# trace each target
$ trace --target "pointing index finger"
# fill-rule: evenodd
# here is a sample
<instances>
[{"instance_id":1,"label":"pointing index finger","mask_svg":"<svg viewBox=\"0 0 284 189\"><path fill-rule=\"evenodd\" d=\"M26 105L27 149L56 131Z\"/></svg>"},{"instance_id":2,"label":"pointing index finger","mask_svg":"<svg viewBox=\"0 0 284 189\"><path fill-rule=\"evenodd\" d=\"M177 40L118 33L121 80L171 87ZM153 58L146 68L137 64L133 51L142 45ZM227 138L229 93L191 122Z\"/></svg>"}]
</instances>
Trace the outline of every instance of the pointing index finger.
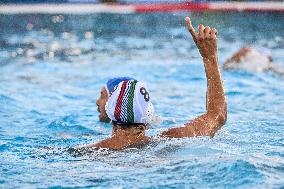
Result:
<instances>
[{"instance_id":1,"label":"pointing index finger","mask_svg":"<svg viewBox=\"0 0 284 189\"><path fill-rule=\"evenodd\" d=\"M195 42L196 40L197 37L195 36L197 36L195 30L192 25L191 21L189 17L186 17L185 19L188 29L192 36Z\"/></svg>"}]
</instances>

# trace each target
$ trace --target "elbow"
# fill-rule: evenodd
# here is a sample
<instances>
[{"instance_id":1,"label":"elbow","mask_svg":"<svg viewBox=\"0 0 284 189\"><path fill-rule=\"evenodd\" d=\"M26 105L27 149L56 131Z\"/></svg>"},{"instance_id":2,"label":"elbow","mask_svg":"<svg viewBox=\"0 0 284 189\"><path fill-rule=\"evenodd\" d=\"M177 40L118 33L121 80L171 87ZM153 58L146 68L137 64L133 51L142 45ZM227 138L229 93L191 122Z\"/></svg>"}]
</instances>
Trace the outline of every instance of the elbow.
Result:
<instances>
[{"instance_id":1,"label":"elbow","mask_svg":"<svg viewBox=\"0 0 284 189\"><path fill-rule=\"evenodd\" d=\"M217 115L218 122L221 126L225 124L227 120L227 107L225 106L223 110Z\"/></svg>"},{"instance_id":2,"label":"elbow","mask_svg":"<svg viewBox=\"0 0 284 189\"><path fill-rule=\"evenodd\" d=\"M216 117L217 123L221 126L222 126L226 123L227 119L227 105L226 100L220 108L219 110L215 115L215 119Z\"/></svg>"},{"instance_id":3,"label":"elbow","mask_svg":"<svg viewBox=\"0 0 284 189\"><path fill-rule=\"evenodd\" d=\"M211 137L212 138L213 138L217 131L222 128L223 124L224 126L227 120L227 110L225 107L224 110L219 112L220 113L215 114L211 116L211 120L214 120L212 124L212 125L208 131L207 135Z\"/></svg>"},{"instance_id":4,"label":"elbow","mask_svg":"<svg viewBox=\"0 0 284 189\"><path fill-rule=\"evenodd\" d=\"M211 121L212 119L216 120L214 121L216 124L221 126L225 124L227 120L227 106L225 102L224 105L223 105L217 109L213 110L209 112L208 112L210 116L208 117L211 117Z\"/></svg>"},{"instance_id":5,"label":"elbow","mask_svg":"<svg viewBox=\"0 0 284 189\"><path fill-rule=\"evenodd\" d=\"M220 126L220 127L224 125L225 125L225 124L227 120L227 112L223 114L218 116L218 122Z\"/></svg>"},{"instance_id":6,"label":"elbow","mask_svg":"<svg viewBox=\"0 0 284 189\"><path fill-rule=\"evenodd\" d=\"M227 120L227 104L225 101L225 104L223 108L222 115L223 126L226 122Z\"/></svg>"}]
</instances>

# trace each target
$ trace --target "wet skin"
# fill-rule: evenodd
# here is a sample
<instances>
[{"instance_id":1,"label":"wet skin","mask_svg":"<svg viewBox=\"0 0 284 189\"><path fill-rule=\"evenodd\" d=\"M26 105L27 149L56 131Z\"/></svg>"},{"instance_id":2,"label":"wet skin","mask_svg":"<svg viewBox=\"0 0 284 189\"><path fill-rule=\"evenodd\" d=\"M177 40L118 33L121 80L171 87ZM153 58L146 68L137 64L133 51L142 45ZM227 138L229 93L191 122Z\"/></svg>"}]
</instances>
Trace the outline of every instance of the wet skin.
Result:
<instances>
[{"instance_id":1,"label":"wet skin","mask_svg":"<svg viewBox=\"0 0 284 189\"><path fill-rule=\"evenodd\" d=\"M227 108L222 79L218 65L217 42L217 32L216 28L204 27L201 23L198 28L198 32L196 32L192 25L189 17L186 17L186 25L203 59L207 81L206 108L206 112L200 116L186 123L182 127L171 128L163 132L159 135L160 137L173 138L193 137L200 136L208 136L213 137L218 130L224 125L227 119ZM125 128L123 128L117 125L113 125L113 131L111 137L98 143L86 145L86 147L90 147L107 148L115 150L123 149L129 146L138 145L146 142L151 139L144 134L146 129L143 125L139 126L132 126ZM99 117L101 121L109 121L105 111L105 104L107 101L107 90L103 87L101 91L101 95L97 101L98 109L100 114Z\"/></svg>"}]
</instances>

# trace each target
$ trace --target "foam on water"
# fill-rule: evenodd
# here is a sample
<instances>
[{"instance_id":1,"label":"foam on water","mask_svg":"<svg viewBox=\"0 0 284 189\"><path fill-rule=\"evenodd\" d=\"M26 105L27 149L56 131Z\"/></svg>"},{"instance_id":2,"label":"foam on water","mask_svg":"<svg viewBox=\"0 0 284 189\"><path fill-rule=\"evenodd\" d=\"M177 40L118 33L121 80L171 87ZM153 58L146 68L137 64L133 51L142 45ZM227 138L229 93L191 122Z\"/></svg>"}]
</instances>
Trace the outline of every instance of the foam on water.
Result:
<instances>
[{"instance_id":1,"label":"foam on water","mask_svg":"<svg viewBox=\"0 0 284 189\"><path fill-rule=\"evenodd\" d=\"M78 151L75 147L82 144L96 142L111 135L111 125L99 122L96 104L96 100L101 88L110 77L127 75L147 83L155 109L164 120L161 125L156 125L147 131L148 135L153 136L165 129L182 124L205 111L205 102L206 80L202 61L184 25L184 16L189 14L155 14L111 15L105 14L83 15L1 15L0 42L0 158L0 186L6 188L85 187L108 188L160 188L164 187L181 188L280 188L284 186L284 124L284 88L283 79L271 73L259 73L240 71L223 73L228 104L228 122L213 139L201 138L166 140L157 139L152 143L138 149L133 148L120 151L98 150ZM195 13L190 15L195 25L200 22L216 27L219 31L219 60L221 64L242 46L268 47L272 50L273 59L283 67L283 50L284 46L283 29L283 14L245 14ZM60 16L60 22L53 21Z\"/></svg>"}]
</instances>

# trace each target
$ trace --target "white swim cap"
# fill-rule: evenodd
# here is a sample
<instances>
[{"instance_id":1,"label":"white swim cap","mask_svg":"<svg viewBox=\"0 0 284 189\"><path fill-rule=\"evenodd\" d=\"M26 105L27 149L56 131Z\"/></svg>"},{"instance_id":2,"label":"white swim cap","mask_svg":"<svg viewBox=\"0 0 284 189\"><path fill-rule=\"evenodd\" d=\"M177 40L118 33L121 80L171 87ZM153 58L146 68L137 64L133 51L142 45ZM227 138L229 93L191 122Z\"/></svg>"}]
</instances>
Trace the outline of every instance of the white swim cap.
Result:
<instances>
[{"instance_id":1,"label":"white swim cap","mask_svg":"<svg viewBox=\"0 0 284 189\"><path fill-rule=\"evenodd\" d=\"M127 80L119 83L114 89L111 93L109 97L105 107L107 115L111 120L116 122L120 124L135 124L140 123L145 125L150 124L154 118L154 107L150 101L150 97L148 93L144 84L135 80Z\"/></svg>"},{"instance_id":2,"label":"white swim cap","mask_svg":"<svg viewBox=\"0 0 284 189\"><path fill-rule=\"evenodd\" d=\"M271 49L270 51L268 48L262 47L263 48L258 48L258 50L260 53L261 54L264 56L270 58L268 57L272 57Z\"/></svg>"}]
</instances>

